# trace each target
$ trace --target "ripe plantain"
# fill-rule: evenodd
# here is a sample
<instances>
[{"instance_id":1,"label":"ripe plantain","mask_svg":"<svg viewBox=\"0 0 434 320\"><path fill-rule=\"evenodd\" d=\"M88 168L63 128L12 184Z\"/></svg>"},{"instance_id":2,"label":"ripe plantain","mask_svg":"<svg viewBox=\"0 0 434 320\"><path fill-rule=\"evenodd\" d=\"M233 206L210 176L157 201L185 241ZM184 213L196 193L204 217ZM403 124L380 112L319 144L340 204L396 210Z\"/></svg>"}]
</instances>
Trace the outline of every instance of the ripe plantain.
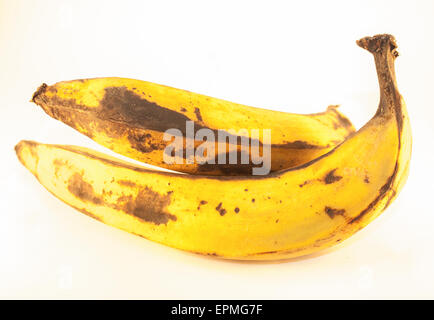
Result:
<instances>
[{"instance_id":1,"label":"ripe plantain","mask_svg":"<svg viewBox=\"0 0 434 320\"><path fill-rule=\"evenodd\" d=\"M21 141L16 147L18 158L50 192L68 204L88 215L105 223L169 246L197 253L232 259L249 259L253 260L290 258L312 253L335 244L347 238L368 224L384 210L398 194L407 178L411 152L412 137L405 104L397 88L394 69L394 61L397 55L394 37L386 34L361 39L356 43L374 54L380 87L380 101L376 115L357 132L331 151L304 165L263 176L228 177L196 176L154 171L123 162L88 149L70 146L49 145L28 141Z\"/></svg>"},{"instance_id":2,"label":"ripe plantain","mask_svg":"<svg viewBox=\"0 0 434 320\"><path fill-rule=\"evenodd\" d=\"M104 146L128 157L157 166L185 173L201 175L252 175L252 169L259 161L249 149L249 164L240 164L242 149L239 141L215 144L216 159L221 155L236 151L238 158L237 164L225 164L217 160L216 164L206 163L187 163L185 152L178 163L165 163L163 154L170 141L164 141L163 134L168 129L179 129L183 135L184 147L186 143L186 120L194 121L195 130L206 128L215 133L220 129L249 130L242 135L254 139L251 129L271 129L271 172L303 164L329 151L355 131L350 121L337 110L336 106L330 106L325 112L307 115L293 114L250 107L178 89L143 81L121 78L99 78L61 82L49 86L42 84L33 96L32 101L41 107L48 115L65 123ZM203 143L202 139L197 139L191 142L196 148ZM262 143L268 144L260 137L256 137L260 144L260 153L262 153ZM230 149L229 143L233 144L234 149Z\"/></svg>"}]
</instances>

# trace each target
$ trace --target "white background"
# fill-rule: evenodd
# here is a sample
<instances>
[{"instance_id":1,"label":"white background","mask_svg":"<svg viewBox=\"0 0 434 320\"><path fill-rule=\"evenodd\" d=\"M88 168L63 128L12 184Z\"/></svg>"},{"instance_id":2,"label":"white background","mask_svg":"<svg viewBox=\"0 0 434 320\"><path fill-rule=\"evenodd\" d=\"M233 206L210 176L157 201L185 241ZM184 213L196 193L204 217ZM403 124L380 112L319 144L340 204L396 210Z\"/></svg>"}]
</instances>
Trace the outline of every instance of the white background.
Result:
<instances>
[{"instance_id":1,"label":"white background","mask_svg":"<svg viewBox=\"0 0 434 320\"><path fill-rule=\"evenodd\" d=\"M0 298L85 298L200 299L379 298L434 298L434 266L433 151L434 1L428 1L224 1L34 1L0 0L0 106L1 110L0 207ZM355 45L355 40L364 36L387 32L396 36L401 56L397 59L396 68L400 90L407 102L414 135L413 155L410 176L404 190L382 216L343 244L314 256L278 263L247 263L224 261L192 255L151 242L97 222L75 211L48 193L16 159L13 147L21 139L30 139L43 142L80 145L111 153L67 126L50 118L28 100L40 84L89 77L118 76L147 80L249 105L291 112L306 113L324 111L328 104L342 104L341 111L348 115L358 128L374 114L378 101L377 80L372 56Z\"/></svg>"}]
</instances>

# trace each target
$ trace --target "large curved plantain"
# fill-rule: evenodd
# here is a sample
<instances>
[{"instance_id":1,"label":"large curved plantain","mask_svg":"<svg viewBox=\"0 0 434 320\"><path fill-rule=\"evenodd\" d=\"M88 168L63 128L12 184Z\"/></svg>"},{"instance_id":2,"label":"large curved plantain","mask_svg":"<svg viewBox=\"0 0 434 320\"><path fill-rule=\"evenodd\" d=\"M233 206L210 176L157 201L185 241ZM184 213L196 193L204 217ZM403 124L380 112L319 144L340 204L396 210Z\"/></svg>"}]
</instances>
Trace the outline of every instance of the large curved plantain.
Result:
<instances>
[{"instance_id":1,"label":"large curved plantain","mask_svg":"<svg viewBox=\"0 0 434 320\"><path fill-rule=\"evenodd\" d=\"M231 177L208 177L184 175L154 171L123 162L88 149L70 146L48 145L27 141L20 142L15 149L20 160L48 190L65 202L86 214L105 223L169 246L197 253L232 259L283 259L312 253L340 242L364 227L379 215L399 193L407 178L411 153L412 136L405 104L398 91L395 78L394 61L397 55L395 39L388 34L360 39L357 43L374 55L380 86L380 102L376 115L357 132L328 153L302 166L277 172L267 176Z\"/></svg>"}]
</instances>

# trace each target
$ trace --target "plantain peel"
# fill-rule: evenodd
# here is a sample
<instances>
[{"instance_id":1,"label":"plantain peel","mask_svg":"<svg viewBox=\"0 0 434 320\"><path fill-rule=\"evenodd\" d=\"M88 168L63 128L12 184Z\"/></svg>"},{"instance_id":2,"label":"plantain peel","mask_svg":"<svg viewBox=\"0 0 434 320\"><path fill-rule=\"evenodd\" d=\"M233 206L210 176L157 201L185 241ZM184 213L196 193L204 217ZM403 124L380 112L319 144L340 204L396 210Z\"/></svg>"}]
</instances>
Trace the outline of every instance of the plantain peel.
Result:
<instances>
[{"instance_id":1,"label":"plantain peel","mask_svg":"<svg viewBox=\"0 0 434 320\"><path fill-rule=\"evenodd\" d=\"M209 162L201 164L196 161L189 163L184 157L180 163L167 164L164 160L164 153L170 142L163 140L164 134L169 128L178 130L186 137L186 122L192 120L195 130L208 129L212 132L231 128L236 131L244 129L249 131L240 135L259 140L262 154L264 143L271 148L271 172L297 166L314 159L330 151L355 131L350 121L337 110L337 106L330 106L325 112L307 115L285 113L246 106L178 89L143 81L121 78L99 78L61 82L49 86L42 84L31 99L50 116L61 121L89 137L98 143L118 153L139 161L180 172L199 175L252 175L252 169L257 161L251 151L247 150L249 161L245 164L220 164L217 160L220 155L229 156L229 152L236 152L239 159L243 151L239 142L235 142L233 151L228 151L231 142L227 142L219 149L217 142L214 147L217 151L215 165ZM262 137L253 137L251 129L262 128L272 129L271 141L267 143ZM203 143L203 139L194 139L193 143L195 150ZM187 143L185 137L183 144Z\"/></svg>"},{"instance_id":2,"label":"plantain peel","mask_svg":"<svg viewBox=\"0 0 434 320\"><path fill-rule=\"evenodd\" d=\"M38 179L42 185L64 202L86 214L105 223L168 246L200 254L232 259L258 260L285 259L313 253L343 241L375 219L399 193L407 178L411 153L412 136L405 104L397 88L393 61L397 56L395 38L385 34L361 39L357 43L374 55L380 88L380 101L376 115L359 130L330 151L305 164L276 172L266 176L213 176L185 175L155 171L126 163L85 148L21 141L16 147L18 158ZM79 106L86 106L84 114L89 114L90 109L98 110L100 99L108 85L122 81L125 85L131 80L105 79L69 83L70 99L63 93L62 101L73 100L70 110L75 112ZM60 92L68 91L45 88L44 93L51 92L52 97L37 95L34 99L41 105L53 104ZM83 132L96 125L84 122ZM92 99L83 86L97 93ZM157 90L163 90L158 85L145 84ZM55 108L47 108L48 112L54 112ZM182 95L188 93L175 91Z\"/></svg>"}]
</instances>

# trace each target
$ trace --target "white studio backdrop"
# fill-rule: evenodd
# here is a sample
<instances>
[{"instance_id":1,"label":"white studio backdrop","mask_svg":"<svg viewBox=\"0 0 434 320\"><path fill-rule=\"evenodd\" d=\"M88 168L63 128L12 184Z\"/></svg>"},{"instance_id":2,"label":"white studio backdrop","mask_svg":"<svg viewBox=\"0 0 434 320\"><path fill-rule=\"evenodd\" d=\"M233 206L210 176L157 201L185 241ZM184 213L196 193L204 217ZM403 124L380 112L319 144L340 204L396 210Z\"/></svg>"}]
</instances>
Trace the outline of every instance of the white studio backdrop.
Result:
<instances>
[{"instance_id":1,"label":"white studio backdrop","mask_svg":"<svg viewBox=\"0 0 434 320\"><path fill-rule=\"evenodd\" d=\"M434 1L94 1L0 0L0 107L2 118L0 130L1 151L0 190L2 196L0 232L0 298L254 299L329 298L434 298L434 261L432 246L434 242L434 210L431 203L434 177L432 173L434 105L432 101L434 66ZM29 102L32 94L40 84L80 78L115 76L146 80L253 106L298 113L321 112L330 104L341 104L341 109L359 129L375 112L380 97L372 55L356 46L355 39L378 33L391 33L397 38L400 55L396 62L398 85L407 103L414 135L413 155L409 180L401 194L382 216L344 243L317 255L282 263L248 263L224 261L197 256L165 247L102 224L77 212L49 194L17 160L13 148L20 139L86 146L110 154L114 154L63 124L50 118L40 109Z\"/></svg>"}]
</instances>

